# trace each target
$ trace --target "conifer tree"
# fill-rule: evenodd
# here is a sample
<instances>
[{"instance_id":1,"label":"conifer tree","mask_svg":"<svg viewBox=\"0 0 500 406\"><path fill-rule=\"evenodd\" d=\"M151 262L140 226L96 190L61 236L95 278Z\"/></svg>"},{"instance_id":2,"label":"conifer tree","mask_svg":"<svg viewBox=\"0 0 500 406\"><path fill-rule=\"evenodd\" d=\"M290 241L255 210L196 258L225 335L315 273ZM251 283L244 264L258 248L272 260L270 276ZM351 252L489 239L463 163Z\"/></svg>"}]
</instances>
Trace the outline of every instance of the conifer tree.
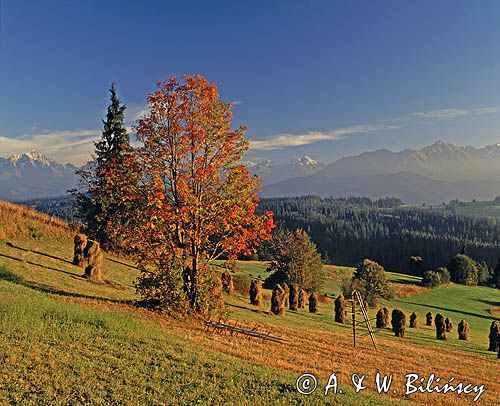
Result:
<instances>
[{"instance_id":1,"label":"conifer tree","mask_svg":"<svg viewBox=\"0 0 500 406\"><path fill-rule=\"evenodd\" d=\"M90 238L97 240L107 249L119 247L115 225L126 217L120 215L126 207L127 184L132 181L131 171L133 167L129 162L133 157L130 145L130 139L124 124L124 112L126 108L117 96L114 82L110 89L110 103L107 110L106 118L103 122L102 138L94 144L95 148L93 160L76 173L80 176L80 190L72 191L76 198L78 216L83 223L84 230Z\"/></svg>"}]
</instances>

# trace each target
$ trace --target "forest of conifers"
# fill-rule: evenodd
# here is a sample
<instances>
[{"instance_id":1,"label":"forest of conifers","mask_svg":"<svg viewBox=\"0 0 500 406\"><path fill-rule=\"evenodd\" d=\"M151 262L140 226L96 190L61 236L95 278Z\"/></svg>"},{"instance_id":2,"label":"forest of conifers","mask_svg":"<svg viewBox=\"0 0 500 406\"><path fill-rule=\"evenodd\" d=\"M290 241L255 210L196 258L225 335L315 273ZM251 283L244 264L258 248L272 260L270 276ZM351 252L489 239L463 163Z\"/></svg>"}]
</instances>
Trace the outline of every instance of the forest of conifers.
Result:
<instances>
[{"instance_id":1,"label":"forest of conifers","mask_svg":"<svg viewBox=\"0 0 500 406\"><path fill-rule=\"evenodd\" d=\"M302 228L308 232L318 247L319 252L334 264L353 266L366 257L380 263L388 270L404 273L408 273L409 257L414 256L422 256L426 270L431 270L441 266L446 266L451 258L465 247L467 254L479 262L485 261L491 269L495 266L500 256L500 220L493 218L458 215L442 208L410 207L404 206L401 200L394 198L387 198L376 200L360 197L334 199L306 196L262 199L259 204L259 211L272 210L278 227L291 229ZM71 206L71 197L59 198L36 199L24 203L41 211L73 221L73 212Z\"/></svg>"},{"instance_id":2,"label":"forest of conifers","mask_svg":"<svg viewBox=\"0 0 500 406\"><path fill-rule=\"evenodd\" d=\"M494 218L478 217L457 215L441 209L405 207L399 199L389 198L373 201L367 198L357 198L339 199L308 196L262 199L259 205L260 210L272 210L275 214L275 220L279 227L293 229L301 227L308 232L322 254L336 265L355 265L364 258L374 259L388 270L409 274L408 267L410 256L421 256L424 261L424 267L428 270L447 265L450 259L464 248L469 256L480 262L485 261L491 269L495 266L500 255L500 221Z\"/></svg>"}]
</instances>

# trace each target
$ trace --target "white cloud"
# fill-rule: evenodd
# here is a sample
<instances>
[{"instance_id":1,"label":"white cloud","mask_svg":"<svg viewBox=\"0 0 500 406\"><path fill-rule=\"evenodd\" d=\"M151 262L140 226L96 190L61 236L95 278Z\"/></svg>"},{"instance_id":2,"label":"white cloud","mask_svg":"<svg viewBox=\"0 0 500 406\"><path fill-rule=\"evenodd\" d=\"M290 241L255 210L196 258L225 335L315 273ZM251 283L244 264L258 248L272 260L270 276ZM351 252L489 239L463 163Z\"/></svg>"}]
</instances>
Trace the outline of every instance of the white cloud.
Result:
<instances>
[{"instance_id":1,"label":"white cloud","mask_svg":"<svg viewBox=\"0 0 500 406\"><path fill-rule=\"evenodd\" d=\"M463 116L472 115L483 115L500 113L500 107L493 106L471 109L464 109L452 108L413 113L406 115L376 120L375 123L389 123L392 125L382 124L371 124L357 125L325 132L313 131L298 134L288 133L276 134L264 139L254 140L250 141L250 146L251 150L274 150L307 145L320 141L342 139L352 135L376 132L384 130L397 129L401 128L415 121L443 119L451 119Z\"/></svg>"},{"instance_id":2,"label":"white cloud","mask_svg":"<svg viewBox=\"0 0 500 406\"><path fill-rule=\"evenodd\" d=\"M250 146L251 150L273 150L306 145L321 141L333 140L337 140L345 138L351 135L368 133L390 129L395 129L399 128L398 126L380 125L356 125L348 127L336 129L328 132L312 131L300 134L284 133L275 135L265 139L255 140L250 140Z\"/></svg>"},{"instance_id":3,"label":"white cloud","mask_svg":"<svg viewBox=\"0 0 500 406\"><path fill-rule=\"evenodd\" d=\"M130 124L133 125L140 118L144 116L149 113L150 110L148 105L136 105L134 106L127 106L127 107L125 111L125 120L126 124Z\"/></svg>"},{"instance_id":4,"label":"white cloud","mask_svg":"<svg viewBox=\"0 0 500 406\"><path fill-rule=\"evenodd\" d=\"M424 112L420 112L414 113L415 116L423 118L453 118L466 115L469 114L469 110L459 109L439 109L441 110L436 110Z\"/></svg>"},{"instance_id":5,"label":"white cloud","mask_svg":"<svg viewBox=\"0 0 500 406\"><path fill-rule=\"evenodd\" d=\"M477 108L470 111L474 114L480 115L487 114L495 114L500 112L500 107L485 107L481 108Z\"/></svg>"},{"instance_id":6,"label":"white cloud","mask_svg":"<svg viewBox=\"0 0 500 406\"><path fill-rule=\"evenodd\" d=\"M32 149L35 149L42 153L59 162L70 162L79 165L89 160L94 147L93 142L100 137L100 130L75 130L71 131L61 131L45 132L38 134L31 134L13 138L0 136L0 156L6 157L15 154L23 153Z\"/></svg>"},{"instance_id":7,"label":"white cloud","mask_svg":"<svg viewBox=\"0 0 500 406\"><path fill-rule=\"evenodd\" d=\"M343 139L354 135L372 133L382 131L402 128L417 120L451 119L467 115L474 116L500 113L500 107L493 106L470 109L457 109L453 108L414 113L403 116L377 120L374 124L365 124L349 126L328 131L309 131L302 133L280 133L264 139L250 140L250 147L252 151L266 151L303 146L322 141L329 141ZM34 134L29 134L13 138L0 136L0 157L7 157L14 154L23 153L32 149L36 149L42 153L59 162L70 162L77 165L81 165L90 159L94 148L94 143L101 135L101 129L92 129L88 130L45 131ZM127 120L127 124L132 124L138 118L148 112L148 108L144 106L138 106L128 109L127 113L131 120ZM127 131L132 134L133 130L131 125L126 125ZM138 145L132 135L132 145Z\"/></svg>"},{"instance_id":8,"label":"white cloud","mask_svg":"<svg viewBox=\"0 0 500 406\"><path fill-rule=\"evenodd\" d=\"M457 109L453 108L447 109L442 109L424 112L418 112L413 114L414 116L425 119L450 119L463 116L470 115L480 115L495 114L500 112L500 107L494 106L489 107L485 107L470 109Z\"/></svg>"}]
</instances>

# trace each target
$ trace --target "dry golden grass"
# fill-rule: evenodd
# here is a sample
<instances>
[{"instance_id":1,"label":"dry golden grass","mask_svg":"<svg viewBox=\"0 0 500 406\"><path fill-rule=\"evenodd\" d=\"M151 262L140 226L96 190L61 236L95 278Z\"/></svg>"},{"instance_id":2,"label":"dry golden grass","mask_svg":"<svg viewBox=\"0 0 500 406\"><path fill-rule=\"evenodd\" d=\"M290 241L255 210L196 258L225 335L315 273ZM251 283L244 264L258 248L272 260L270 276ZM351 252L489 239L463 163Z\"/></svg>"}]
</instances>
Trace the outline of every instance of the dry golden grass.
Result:
<instances>
[{"instance_id":1,"label":"dry golden grass","mask_svg":"<svg viewBox=\"0 0 500 406\"><path fill-rule=\"evenodd\" d=\"M494 316L499 317L500 315L500 307L493 307L489 309L488 308L488 312Z\"/></svg>"},{"instance_id":2,"label":"dry golden grass","mask_svg":"<svg viewBox=\"0 0 500 406\"><path fill-rule=\"evenodd\" d=\"M486 389L478 404L496 405L500 387L496 354L475 353L477 343L461 350L445 344L423 337L419 343L411 338L397 339L388 331L377 332L378 352L372 349L367 337L361 340L357 349L353 350L350 326L321 321L321 315L310 315L306 312L292 314L287 312L283 318L268 315L270 295L264 294L265 303L260 311L235 296L228 298L229 317L252 328L256 323L259 329L287 339L291 344L272 343L240 336L229 336L207 333L200 322L185 320L181 321L168 318L118 302L134 298L133 281L139 272L128 261L107 254L105 274L112 284L103 286L91 284L81 278L82 270L71 264L73 231L64 222L23 207L0 201L0 239L7 239L15 245L0 241L1 260L26 281L26 285L49 294L61 301L78 302L97 309L118 311L133 315L143 322L157 325L183 340L217 352L299 375L306 372L317 373L323 384L331 372L337 372L342 388L349 386L351 373L367 374L368 391L374 391L373 377L376 371L386 374L394 374L394 386L401 393L381 395L381 399L404 400L404 374L412 372L427 376L434 373L445 382L453 376L455 380L485 385ZM473 396L459 396L451 394L413 394L409 399L413 404L452 405L470 404ZM429 290L409 283L394 283L398 297L407 297ZM353 268L327 267L328 282L338 285ZM319 308L323 315L332 313L332 304ZM253 263L263 269L262 263ZM247 297L249 292L239 292ZM38 238L38 233L43 234L43 238Z\"/></svg>"},{"instance_id":3,"label":"dry golden grass","mask_svg":"<svg viewBox=\"0 0 500 406\"><path fill-rule=\"evenodd\" d=\"M39 234L43 232L43 237L53 237L55 238L68 236L72 232L70 226L64 221L56 217L38 212L26 206L11 203L6 201L0 200L0 240L10 238L27 238L31 237L36 239Z\"/></svg>"},{"instance_id":4,"label":"dry golden grass","mask_svg":"<svg viewBox=\"0 0 500 406\"><path fill-rule=\"evenodd\" d=\"M408 284L392 283L391 285L393 288L396 295L397 296L402 298L406 298L425 292L428 288L423 287L418 285Z\"/></svg>"},{"instance_id":5,"label":"dry golden grass","mask_svg":"<svg viewBox=\"0 0 500 406\"><path fill-rule=\"evenodd\" d=\"M318 378L320 390L326 383L328 378L333 371L337 374L341 388L347 388L351 386L350 378L353 373L366 374L367 392L375 393L375 372L394 376L392 388L396 388L400 393L381 394L381 398L408 401L413 404L424 405L471 405L474 395L438 394L429 394L415 393L408 397L404 395L405 381L404 374L415 373L427 377L432 373L441 378L442 383L447 382L450 377L455 377L455 383L460 382L469 383L478 384L484 384L486 389L478 403L482 405L498 405L497 396L500 392L500 382L497 375L498 361L494 355L490 357L448 349L444 351L433 346L418 344L405 339L398 339L387 336L377 338L378 352L372 348L368 336L359 340L357 349L353 349L349 325L327 332L321 330L294 328L278 326L272 322L277 316L269 316L269 322L250 322L238 319L238 325L250 328L257 326L260 331L268 332L286 339L290 343L284 344L248 338L244 336L232 336L207 332L201 322L194 320L177 320L122 304L65 298L65 300L77 301L96 308L132 312L144 322L151 322L188 341L225 354L256 363L287 371L297 375L307 372L315 374Z\"/></svg>"}]
</instances>

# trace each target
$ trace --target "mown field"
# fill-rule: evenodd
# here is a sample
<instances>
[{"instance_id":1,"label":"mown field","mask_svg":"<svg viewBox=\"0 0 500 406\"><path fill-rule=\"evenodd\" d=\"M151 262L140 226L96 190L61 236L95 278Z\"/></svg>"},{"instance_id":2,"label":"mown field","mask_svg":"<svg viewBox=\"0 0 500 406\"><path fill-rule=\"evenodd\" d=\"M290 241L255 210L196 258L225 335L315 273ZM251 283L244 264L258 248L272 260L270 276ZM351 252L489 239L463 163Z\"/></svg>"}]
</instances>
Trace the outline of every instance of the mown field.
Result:
<instances>
[{"instance_id":1,"label":"mown field","mask_svg":"<svg viewBox=\"0 0 500 406\"><path fill-rule=\"evenodd\" d=\"M490 217L496 217L500 218L500 201L493 200L495 201L486 201L466 202L462 202L453 205L453 209L455 213L464 215L468 215Z\"/></svg>"},{"instance_id":2,"label":"mown field","mask_svg":"<svg viewBox=\"0 0 500 406\"><path fill-rule=\"evenodd\" d=\"M106 255L104 270L107 284L95 285L81 278L82 270L71 264L73 232L57 220L28 211L23 213L15 207L0 203L0 355L2 362L0 390L0 404L345 404L349 405L399 403L430 404L471 404L471 396L432 394L403 395L405 373L414 372L427 376L432 372L446 381L453 376L455 380L485 385L486 390L477 404L497 404L500 388L497 355L486 351L489 323L498 317L494 310L500 306L500 291L487 288L450 285L431 290L418 287L416 278L397 274L388 274L400 296L387 303L391 309L397 307L407 312L417 311L422 319L428 310L451 317L455 325L464 317L473 329L470 342L458 341L455 331L445 342L435 340L434 328L407 329L406 339L398 339L388 330L376 331L378 352L372 348L368 337L360 338L356 351L352 347L351 325L333 323L333 300L325 297L320 304L318 314L288 311L283 318L270 315L268 301L260 308L250 305L244 290L226 297L226 317L233 322L284 338L288 343L274 343L245 337L216 334L206 331L200 322L173 319L133 307L136 292L132 284L138 273L133 264L122 258ZM331 296L340 293L342 281L353 272L351 268L329 266L324 269L327 279L321 293ZM307 397L296 392L295 383L296 377L305 372L317 374L320 385L316 394ZM399 393L375 394L373 380L376 371L394 374L394 386ZM244 276L266 276L266 264L255 262L238 262L238 277L244 282ZM331 372L336 372L345 393L324 397L320 392ZM352 373L366 374L367 391L355 394L349 381Z\"/></svg>"}]
</instances>

